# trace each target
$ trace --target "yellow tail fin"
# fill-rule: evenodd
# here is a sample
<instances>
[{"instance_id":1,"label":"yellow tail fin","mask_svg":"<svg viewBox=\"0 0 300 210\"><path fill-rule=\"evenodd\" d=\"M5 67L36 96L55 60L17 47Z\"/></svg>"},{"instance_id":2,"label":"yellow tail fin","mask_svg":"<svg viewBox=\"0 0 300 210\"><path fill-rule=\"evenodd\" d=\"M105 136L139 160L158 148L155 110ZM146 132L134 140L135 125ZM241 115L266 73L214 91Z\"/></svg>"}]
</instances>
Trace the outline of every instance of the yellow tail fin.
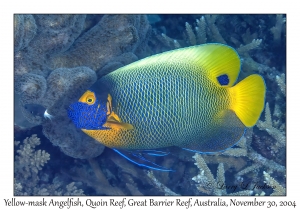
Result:
<instances>
[{"instance_id":1,"label":"yellow tail fin","mask_svg":"<svg viewBox=\"0 0 300 210\"><path fill-rule=\"evenodd\" d=\"M231 98L231 103L230 108L235 112L238 117L246 127L251 127L255 125L261 114L263 110L265 102L265 95L266 89L264 79L259 75L255 74L249 76L230 89L229 90Z\"/></svg>"}]
</instances>

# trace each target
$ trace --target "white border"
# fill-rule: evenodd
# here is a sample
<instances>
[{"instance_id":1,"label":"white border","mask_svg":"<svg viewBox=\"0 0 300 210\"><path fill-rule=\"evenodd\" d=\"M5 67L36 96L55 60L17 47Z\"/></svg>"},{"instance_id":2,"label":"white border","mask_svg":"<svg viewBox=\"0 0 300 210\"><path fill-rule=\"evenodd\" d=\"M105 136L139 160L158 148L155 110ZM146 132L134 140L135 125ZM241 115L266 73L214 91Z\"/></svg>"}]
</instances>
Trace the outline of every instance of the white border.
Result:
<instances>
[{"instance_id":1,"label":"white border","mask_svg":"<svg viewBox=\"0 0 300 210\"><path fill-rule=\"evenodd\" d=\"M1 157L0 202L1 209L15 209L15 207L5 207L4 199L13 198L13 128L13 14L16 13L145 13L149 14L164 13L287 13L287 94L288 98L287 109L287 197L270 197L258 198L261 200L274 200L278 202L281 200L294 200L298 201L296 209L300 207L300 202L298 193L300 189L299 180L300 169L299 164L299 139L298 134L300 117L299 114L299 80L300 76L299 72L299 32L299 12L296 10L297 6L290 1L279 1L277 2L269 0L261 1L256 0L248 1L243 1L239 0L231 1L218 0L212 1L178 1L159 1L155 0L149 1L142 0L136 1L80 1L78 5L73 1L52 0L50 1L12 1L9 3L2 2L0 3L1 49L0 66L1 78L0 95L1 99L0 114L1 141L0 152ZM248 197L242 197L241 200L251 200L254 198ZM58 200L63 200L66 198L60 197L52 197ZM20 200L27 200L29 197L21 197ZM216 197L201 197L204 199L212 198L216 199ZM142 200L142 197L137 197L136 200ZM175 198L168 197L168 200L174 200ZM224 197L223 200L231 198L229 197ZM186 196L181 198L189 199ZM40 200L41 196L36 199ZM159 199L159 197L153 197L154 198ZM137 209L141 207L133 207ZM82 197L83 200L87 199Z\"/></svg>"}]
</instances>

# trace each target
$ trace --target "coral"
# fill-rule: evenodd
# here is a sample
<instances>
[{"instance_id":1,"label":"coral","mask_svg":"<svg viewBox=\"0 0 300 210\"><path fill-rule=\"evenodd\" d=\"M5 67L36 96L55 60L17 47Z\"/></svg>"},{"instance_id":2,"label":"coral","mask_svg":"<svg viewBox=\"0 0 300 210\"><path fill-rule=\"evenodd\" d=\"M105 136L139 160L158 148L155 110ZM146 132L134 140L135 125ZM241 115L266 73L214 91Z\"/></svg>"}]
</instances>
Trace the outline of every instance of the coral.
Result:
<instances>
[{"instance_id":1,"label":"coral","mask_svg":"<svg viewBox=\"0 0 300 210\"><path fill-rule=\"evenodd\" d=\"M253 42L253 40L257 39L257 33L252 33L251 35L250 28L247 28L246 32L245 33L241 35L243 41L246 45L252 42Z\"/></svg>"},{"instance_id":2,"label":"coral","mask_svg":"<svg viewBox=\"0 0 300 210\"><path fill-rule=\"evenodd\" d=\"M196 161L195 165L197 166L200 171L198 175L191 179L197 183L197 189L201 192L205 194L212 195L219 195L217 196L224 195L252 195L253 191L251 190L245 190L228 194L225 187L224 189L222 186L225 185L225 175L224 167L223 163L219 163L217 171L217 173L216 180L207 165L205 161L200 154L196 153L193 157Z\"/></svg>"},{"instance_id":3,"label":"coral","mask_svg":"<svg viewBox=\"0 0 300 210\"><path fill-rule=\"evenodd\" d=\"M158 181L154 176L152 171L149 171L148 170L147 175L152 181L155 187L156 186L160 191L164 192L165 195L170 196L178 196L179 194L174 193L174 192Z\"/></svg>"},{"instance_id":4,"label":"coral","mask_svg":"<svg viewBox=\"0 0 300 210\"><path fill-rule=\"evenodd\" d=\"M197 185L198 190L203 192L204 193L208 194L212 194L216 195L215 189L217 188L217 184L215 179L214 178L214 177L201 155L196 153L193 157L194 158L196 162L195 164L198 168L200 172L199 173L197 176L191 179L198 183L198 187Z\"/></svg>"},{"instance_id":5,"label":"coral","mask_svg":"<svg viewBox=\"0 0 300 210\"><path fill-rule=\"evenodd\" d=\"M275 43L277 43L277 45L280 40L281 40L281 36L283 27L282 27L283 25L286 21L286 19L282 17L284 16L282 14L278 14L277 16L276 14L276 25L269 30L272 32L274 39Z\"/></svg>"},{"instance_id":6,"label":"coral","mask_svg":"<svg viewBox=\"0 0 300 210\"><path fill-rule=\"evenodd\" d=\"M233 149L229 149L224 152L223 155L225 155L237 157L245 156L247 155L247 151L245 149L241 148L231 148Z\"/></svg>"},{"instance_id":7,"label":"coral","mask_svg":"<svg viewBox=\"0 0 300 210\"><path fill-rule=\"evenodd\" d=\"M182 46L176 41L178 40L174 40L167 36L166 34L162 33L162 34L157 36L158 39L164 44L169 47L173 49L175 48L179 48Z\"/></svg>"},{"instance_id":8,"label":"coral","mask_svg":"<svg viewBox=\"0 0 300 210\"><path fill-rule=\"evenodd\" d=\"M129 190L131 194L131 195L138 196L142 196L143 194L136 188L137 187L131 184L127 183L126 182L126 186Z\"/></svg>"},{"instance_id":9,"label":"coral","mask_svg":"<svg viewBox=\"0 0 300 210\"><path fill-rule=\"evenodd\" d=\"M50 155L44 150L35 150L38 145L40 145L40 138L38 138L36 134L35 134L30 137L27 137L21 144L19 141L15 141L16 153L14 164L14 195L84 195L82 190L76 188L78 187L74 185L78 183L73 182L67 185L66 184L66 189L62 189L63 182L58 183L54 180L58 180L56 179L53 180L53 184L44 184L42 178L44 174L42 170L44 166L50 159Z\"/></svg>"},{"instance_id":10,"label":"coral","mask_svg":"<svg viewBox=\"0 0 300 210\"><path fill-rule=\"evenodd\" d=\"M286 96L286 88L285 79L285 75L283 72L279 77L277 74L276 79L277 83L283 95Z\"/></svg>"},{"instance_id":11,"label":"coral","mask_svg":"<svg viewBox=\"0 0 300 210\"><path fill-rule=\"evenodd\" d=\"M224 39L220 33L218 28L215 23L215 22L218 17L218 15L205 15L206 23L207 21L207 26L210 31L209 36L210 34L211 38L217 42L225 44L227 44L227 43Z\"/></svg>"},{"instance_id":12,"label":"coral","mask_svg":"<svg viewBox=\"0 0 300 210\"><path fill-rule=\"evenodd\" d=\"M245 53L251 50L256 48L261 44L262 40L263 39L253 39L252 42L246 45L242 46L240 46L237 50L238 53L241 54Z\"/></svg>"},{"instance_id":13,"label":"coral","mask_svg":"<svg viewBox=\"0 0 300 210\"><path fill-rule=\"evenodd\" d=\"M41 170L45 163L50 159L50 155L46 152L43 150L34 151L35 147L40 144L40 140L36 135L32 135L30 138L26 138L23 143L24 144L20 145L18 150L15 151L19 154L15 157L15 167L14 165L15 173L18 175L17 178L23 177L22 178L26 179L30 177L35 177L37 174L39 170ZM19 141L14 144L19 144Z\"/></svg>"},{"instance_id":14,"label":"coral","mask_svg":"<svg viewBox=\"0 0 300 210\"><path fill-rule=\"evenodd\" d=\"M278 147L280 147L285 146L286 142L286 138L284 134L278 129L273 126L272 117L271 119L271 114L270 110L269 105L270 104L266 103L265 112L265 121L258 121L257 126L260 130L266 130L271 136L277 140Z\"/></svg>"},{"instance_id":15,"label":"coral","mask_svg":"<svg viewBox=\"0 0 300 210\"><path fill-rule=\"evenodd\" d=\"M32 135L30 138L26 138L20 146L20 142L16 141L14 145L19 147L15 152L19 154L15 156L14 171L14 179L15 195L22 195L20 194L28 195L33 194L32 188L38 184L39 180L38 172L41 170L44 165L50 158L49 154L43 150L43 151L39 150L35 152L35 147L40 144L40 139L36 135Z\"/></svg>"},{"instance_id":16,"label":"coral","mask_svg":"<svg viewBox=\"0 0 300 210\"><path fill-rule=\"evenodd\" d=\"M271 170L277 171L285 173L286 171L285 167L279 164L272 160L265 158L259 154L255 152L252 151L252 152L248 154L249 159L250 159L259 164L262 166L269 168Z\"/></svg>"},{"instance_id":17,"label":"coral","mask_svg":"<svg viewBox=\"0 0 300 210\"><path fill-rule=\"evenodd\" d=\"M204 16L203 16L199 19L200 20L196 19L197 25L197 27L195 27L197 38L199 44L203 44L206 43L207 40L206 35L206 24Z\"/></svg>"},{"instance_id":18,"label":"coral","mask_svg":"<svg viewBox=\"0 0 300 210\"><path fill-rule=\"evenodd\" d=\"M14 99L17 99L15 103L17 104L17 108L21 111L22 114L26 119L28 121L34 125L38 125L42 123L43 121L43 117L44 116L40 115L39 111L37 112L36 113L37 109L28 109L28 104L39 104L46 92L47 86L45 78L43 76L31 73L25 73L21 76L19 76L15 77L15 94L19 95Z\"/></svg>"},{"instance_id":19,"label":"coral","mask_svg":"<svg viewBox=\"0 0 300 210\"><path fill-rule=\"evenodd\" d=\"M173 49L175 48L179 48L183 46L187 46L206 43L207 39L207 30L213 29L214 33L214 34L212 38L213 39L216 37L218 39L224 40L218 32L218 30L214 24L214 23L210 22L210 28L208 27L206 22L210 21L214 21L217 16L213 16L214 18L210 16L206 16L206 19L203 15L200 19L196 19L196 27L193 28L187 21L185 24L185 30L183 34L184 40L179 42L176 40L169 37L165 34L163 33L160 35L156 36L158 40L159 40L165 45Z\"/></svg>"},{"instance_id":20,"label":"coral","mask_svg":"<svg viewBox=\"0 0 300 210\"><path fill-rule=\"evenodd\" d=\"M52 68L65 67L85 66L89 67L95 71L99 71L105 65L124 53L130 52L134 52L146 37L147 34L150 27L145 16L141 15L104 15L98 24L91 29L78 39L70 49L64 53L55 57L51 61Z\"/></svg>"},{"instance_id":21,"label":"coral","mask_svg":"<svg viewBox=\"0 0 300 210\"><path fill-rule=\"evenodd\" d=\"M188 38L190 46L191 45L196 45L196 37L194 33L190 24L186 22L185 27L186 25L186 31Z\"/></svg>"},{"instance_id":22,"label":"coral","mask_svg":"<svg viewBox=\"0 0 300 210\"><path fill-rule=\"evenodd\" d=\"M32 61L41 67L46 68L48 60L49 57L59 53L63 52L69 48L73 43L75 39L79 36L83 29L86 15L34 15L38 29L37 30L37 34L26 49L31 56Z\"/></svg>"},{"instance_id":23,"label":"coral","mask_svg":"<svg viewBox=\"0 0 300 210\"><path fill-rule=\"evenodd\" d=\"M247 167L240 171L236 174L237 177L240 176L244 175L248 173L256 170L260 168L261 166L260 164L256 163L255 164L251 164L253 165Z\"/></svg>"},{"instance_id":24,"label":"coral","mask_svg":"<svg viewBox=\"0 0 300 210\"><path fill-rule=\"evenodd\" d=\"M16 51L14 55L14 76L16 77L15 80L19 77L17 76L21 76L26 73L30 73L32 71L32 67L31 62L28 57L30 56L25 52L21 51Z\"/></svg>"},{"instance_id":25,"label":"coral","mask_svg":"<svg viewBox=\"0 0 300 210\"><path fill-rule=\"evenodd\" d=\"M62 195L67 196L77 196L86 195L84 194L82 189L77 189L76 185L75 187L75 182L72 182L66 186L66 192Z\"/></svg>"},{"instance_id":26,"label":"coral","mask_svg":"<svg viewBox=\"0 0 300 210\"><path fill-rule=\"evenodd\" d=\"M282 186L273 178L266 172L264 170L263 175L264 175L265 183L272 187L274 191L271 195L274 196L278 196L280 195L285 196L286 194L286 189Z\"/></svg>"},{"instance_id":27,"label":"coral","mask_svg":"<svg viewBox=\"0 0 300 210\"><path fill-rule=\"evenodd\" d=\"M235 171L239 171L244 168L247 164L247 163L243 158L237 157L239 156L233 153L234 154L230 153L210 155L202 155L203 158L207 164L217 164L221 162L225 165L224 166L225 170L234 169Z\"/></svg>"},{"instance_id":28,"label":"coral","mask_svg":"<svg viewBox=\"0 0 300 210\"><path fill-rule=\"evenodd\" d=\"M15 89L16 93L21 94L22 98L21 100L23 104L33 103L37 102L41 97L43 97L46 91L47 87L46 81L44 77L39 75L30 73L25 73L27 74L24 74L15 81Z\"/></svg>"},{"instance_id":29,"label":"coral","mask_svg":"<svg viewBox=\"0 0 300 210\"><path fill-rule=\"evenodd\" d=\"M19 183L16 183L16 180L14 183L14 194L15 196L22 195L26 196L30 195L37 196L63 196L61 195L68 196L78 196L85 195L82 189L78 189L76 185L75 187L75 182L71 182L71 183L65 186L61 186L63 185L63 183L43 184L35 186L31 191L24 187Z\"/></svg>"},{"instance_id":30,"label":"coral","mask_svg":"<svg viewBox=\"0 0 300 210\"><path fill-rule=\"evenodd\" d=\"M35 20L32 15L25 15L17 14L15 15L14 16L14 32L15 30L14 37L14 51L16 52L23 49L28 46L29 42L33 39L36 34L37 28L35 21Z\"/></svg>"}]
</instances>

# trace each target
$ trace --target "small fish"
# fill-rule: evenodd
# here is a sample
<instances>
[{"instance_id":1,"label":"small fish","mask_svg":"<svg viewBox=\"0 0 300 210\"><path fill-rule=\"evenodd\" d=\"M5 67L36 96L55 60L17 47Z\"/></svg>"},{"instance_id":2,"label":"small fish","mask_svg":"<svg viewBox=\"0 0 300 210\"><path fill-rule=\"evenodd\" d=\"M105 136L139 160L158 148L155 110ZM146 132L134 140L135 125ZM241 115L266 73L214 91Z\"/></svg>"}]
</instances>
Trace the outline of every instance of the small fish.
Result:
<instances>
[{"instance_id":1,"label":"small fish","mask_svg":"<svg viewBox=\"0 0 300 210\"><path fill-rule=\"evenodd\" d=\"M37 104L25 104L24 107L31 115L36 116L43 117L43 114L46 109L46 108L41 105Z\"/></svg>"},{"instance_id":2,"label":"small fish","mask_svg":"<svg viewBox=\"0 0 300 210\"><path fill-rule=\"evenodd\" d=\"M49 114L47 109L43 106L38 104L25 104L25 106L24 106L27 111L31 113L30 114L36 117L37 116L42 118L43 116L46 119L52 120L55 117L50 114Z\"/></svg>"},{"instance_id":3,"label":"small fish","mask_svg":"<svg viewBox=\"0 0 300 210\"><path fill-rule=\"evenodd\" d=\"M147 156L163 156L168 155L162 148L177 146L190 151L204 153L211 153L223 151L235 145L241 138L245 132L246 128L254 126L259 118L264 107L266 87L263 79L260 75L254 74L235 84L240 71L240 57L232 47L220 44L204 44L170 51L148 57L123 67L102 77L97 83L84 93L78 101L70 106L68 114L73 123L85 133L106 146L111 148L133 163L153 169L165 171L171 170L158 165L148 160Z\"/></svg>"}]
</instances>

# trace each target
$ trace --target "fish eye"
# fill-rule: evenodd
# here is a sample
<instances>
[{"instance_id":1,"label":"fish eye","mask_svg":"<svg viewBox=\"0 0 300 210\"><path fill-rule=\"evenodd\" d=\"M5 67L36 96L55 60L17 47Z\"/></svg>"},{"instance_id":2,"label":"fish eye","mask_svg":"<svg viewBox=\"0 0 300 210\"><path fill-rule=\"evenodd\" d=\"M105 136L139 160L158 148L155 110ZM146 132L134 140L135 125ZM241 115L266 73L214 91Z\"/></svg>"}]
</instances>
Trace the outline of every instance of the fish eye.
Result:
<instances>
[{"instance_id":1,"label":"fish eye","mask_svg":"<svg viewBox=\"0 0 300 210\"><path fill-rule=\"evenodd\" d=\"M86 103L90 105L93 104L94 104L94 98L90 96L86 98Z\"/></svg>"}]
</instances>

